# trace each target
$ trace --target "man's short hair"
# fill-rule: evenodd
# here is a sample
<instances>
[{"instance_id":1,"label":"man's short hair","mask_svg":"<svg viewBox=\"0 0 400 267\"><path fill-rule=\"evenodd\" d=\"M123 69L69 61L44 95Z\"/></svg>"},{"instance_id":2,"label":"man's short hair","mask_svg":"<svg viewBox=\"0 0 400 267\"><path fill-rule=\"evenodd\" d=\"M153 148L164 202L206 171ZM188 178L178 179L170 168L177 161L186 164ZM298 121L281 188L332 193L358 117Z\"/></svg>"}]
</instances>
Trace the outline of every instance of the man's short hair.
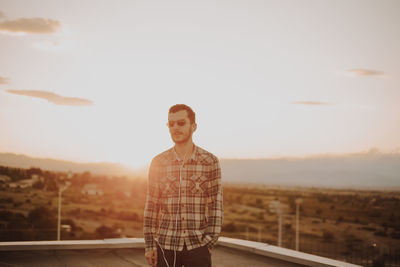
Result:
<instances>
[{"instance_id":1,"label":"man's short hair","mask_svg":"<svg viewBox=\"0 0 400 267\"><path fill-rule=\"evenodd\" d=\"M175 113L182 110L186 110L187 114L191 124L195 123L195 112L188 106L184 104L177 104L170 107L169 112L170 113Z\"/></svg>"}]
</instances>

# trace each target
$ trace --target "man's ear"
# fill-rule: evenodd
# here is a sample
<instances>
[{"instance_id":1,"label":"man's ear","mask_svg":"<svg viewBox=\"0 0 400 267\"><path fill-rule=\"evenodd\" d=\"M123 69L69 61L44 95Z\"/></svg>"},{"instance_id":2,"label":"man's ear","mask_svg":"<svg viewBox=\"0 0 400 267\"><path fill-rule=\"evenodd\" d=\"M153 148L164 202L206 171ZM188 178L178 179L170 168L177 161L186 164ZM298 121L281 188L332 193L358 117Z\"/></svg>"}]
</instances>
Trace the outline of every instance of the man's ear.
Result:
<instances>
[{"instance_id":1,"label":"man's ear","mask_svg":"<svg viewBox=\"0 0 400 267\"><path fill-rule=\"evenodd\" d=\"M197 125L198 124L194 123L190 126L192 127L192 132L196 131L197 127Z\"/></svg>"}]
</instances>

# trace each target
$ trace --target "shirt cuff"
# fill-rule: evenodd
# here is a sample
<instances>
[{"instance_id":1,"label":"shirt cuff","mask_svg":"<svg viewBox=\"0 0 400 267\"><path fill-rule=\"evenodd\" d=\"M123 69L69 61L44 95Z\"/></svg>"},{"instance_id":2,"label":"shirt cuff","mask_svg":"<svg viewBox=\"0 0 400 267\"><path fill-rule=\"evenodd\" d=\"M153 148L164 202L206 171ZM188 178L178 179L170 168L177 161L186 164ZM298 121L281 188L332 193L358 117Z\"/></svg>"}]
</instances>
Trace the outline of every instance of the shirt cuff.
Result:
<instances>
[{"instance_id":1,"label":"shirt cuff","mask_svg":"<svg viewBox=\"0 0 400 267\"><path fill-rule=\"evenodd\" d=\"M155 243L154 244L148 245L146 245L145 249L145 253L146 252L154 250L157 250L157 247Z\"/></svg>"}]
</instances>

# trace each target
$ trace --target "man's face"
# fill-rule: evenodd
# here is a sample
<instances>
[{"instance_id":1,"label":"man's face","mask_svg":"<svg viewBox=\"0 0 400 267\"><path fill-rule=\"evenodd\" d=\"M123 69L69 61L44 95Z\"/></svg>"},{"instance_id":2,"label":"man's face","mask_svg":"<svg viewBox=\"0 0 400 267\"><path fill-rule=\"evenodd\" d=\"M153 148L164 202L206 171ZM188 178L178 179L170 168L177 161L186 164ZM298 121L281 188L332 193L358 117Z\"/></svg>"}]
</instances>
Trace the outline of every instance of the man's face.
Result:
<instances>
[{"instance_id":1,"label":"man's face","mask_svg":"<svg viewBox=\"0 0 400 267\"><path fill-rule=\"evenodd\" d=\"M187 114L187 110L182 110L177 112L168 114L168 125L171 136L172 139L174 143L179 144L184 143L190 139L195 129L195 125L191 124Z\"/></svg>"}]
</instances>

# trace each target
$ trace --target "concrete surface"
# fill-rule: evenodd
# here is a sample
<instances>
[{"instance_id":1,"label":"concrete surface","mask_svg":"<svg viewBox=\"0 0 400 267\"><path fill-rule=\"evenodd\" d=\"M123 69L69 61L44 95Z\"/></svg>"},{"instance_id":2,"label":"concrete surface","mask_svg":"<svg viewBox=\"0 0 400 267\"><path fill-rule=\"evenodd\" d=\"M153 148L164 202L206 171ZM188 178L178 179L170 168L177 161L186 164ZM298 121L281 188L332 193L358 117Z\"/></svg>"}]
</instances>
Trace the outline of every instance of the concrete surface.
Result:
<instances>
[{"instance_id":1,"label":"concrete surface","mask_svg":"<svg viewBox=\"0 0 400 267\"><path fill-rule=\"evenodd\" d=\"M79 266L86 267L102 266L123 267L149 266L145 261L143 249L128 248L118 249L90 249L68 250L44 250L22 251L0 251L0 267L13 266L48 267L68 266L75 267ZM212 253L212 261L214 267L231 267L235 266L264 267L304 266L255 254L248 252L230 248L222 247L216 247Z\"/></svg>"},{"instance_id":2,"label":"concrete surface","mask_svg":"<svg viewBox=\"0 0 400 267\"><path fill-rule=\"evenodd\" d=\"M81 266L85 267L94 266L148 266L144 257L144 238L117 238L115 239L93 240L38 241L16 242L0 242L0 266ZM356 265L330 259L258 242L224 237L220 237L217 245L212 252L212 261L214 267L237 266L258 267L265 266L274 266L278 267L285 266L342 267L355 267Z\"/></svg>"}]
</instances>

